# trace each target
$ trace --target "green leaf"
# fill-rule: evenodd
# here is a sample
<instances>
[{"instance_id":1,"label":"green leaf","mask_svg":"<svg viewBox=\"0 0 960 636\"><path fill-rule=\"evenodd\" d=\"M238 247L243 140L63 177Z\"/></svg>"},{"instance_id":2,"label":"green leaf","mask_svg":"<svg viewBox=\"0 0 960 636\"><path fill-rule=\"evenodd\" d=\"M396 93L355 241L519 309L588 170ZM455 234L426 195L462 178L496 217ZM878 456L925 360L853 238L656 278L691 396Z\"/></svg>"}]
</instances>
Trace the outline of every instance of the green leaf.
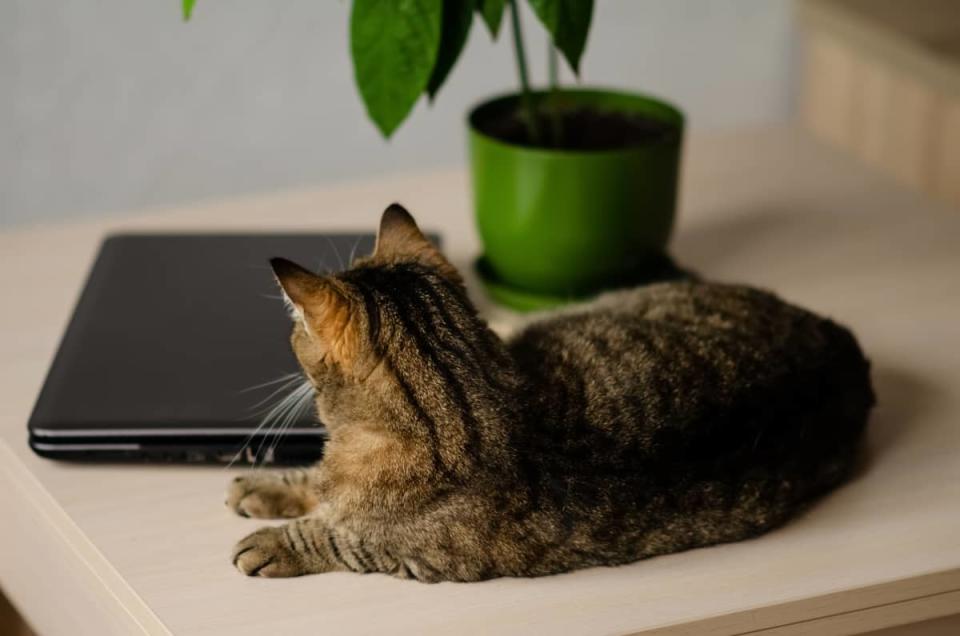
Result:
<instances>
[{"instance_id":1,"label":"green leaf","mask_svg":"<svg viewBox=\"0 0 960 636\"><path fill-rule=\"evenodd\" d=\"M389 137L409 114L420 95L426 87L436 62L440 43L443 0L354 0L350 26L351 49L356 83L370 117L385 137Z\"/></svg>"},{"instance_id":2,"label":"green leaf","mask_svg":"<svg viewBox=\"0 0 960 636\"><path fill-rule=\"evenodd\" d=\"M538 17L545 27L550 33L554 44L561 52L574 72L579 74L579 62L584 50L591 21L593 6L593 0L529 0L531 6Z\"/></svg>"},{"instance_id":3,"label":"green leaf","mask_svg":"<svg viewBox=\"0 0 960 636\"><path fill-rule=\"evenodd\" d=\"M487 26L493 39L497 38L507 0L476 0L476 9L483 19Z\"/></svg>"},{"instance_id":4,"label":"green leaf","mask_svg":"<svg viewBox=\"0 0 960 636\"><path fill-rule=\"evenodd\" d=\"M196 0L182 0L182 15L184 21L189 21L192 15L193 10Z\"/></svg>"},{"instance_id":5,"label":"green leaf","mask_svg":"<svg viewBox=\"0 0 960 636\"><path fill-rule=\"evenodd\" d=\"M455 64L466 42L473 20L474 0L444 0L441 38L436 63L427 85L427 91L429 98L433 100Z\"/></svg>"}]
</instances>

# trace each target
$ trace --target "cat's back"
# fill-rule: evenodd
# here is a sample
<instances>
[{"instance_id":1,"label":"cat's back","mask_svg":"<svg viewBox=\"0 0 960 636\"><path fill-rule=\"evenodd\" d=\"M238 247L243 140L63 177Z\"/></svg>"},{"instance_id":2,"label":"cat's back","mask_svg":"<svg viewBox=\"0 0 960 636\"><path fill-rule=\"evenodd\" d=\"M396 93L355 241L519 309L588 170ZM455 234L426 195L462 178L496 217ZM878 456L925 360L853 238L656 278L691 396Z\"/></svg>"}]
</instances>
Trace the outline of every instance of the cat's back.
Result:
<instances>
[{"instance_id":1,"label":"cat's back","mask_svg":"<svg viewBox=\"0 0 960 636\"><path fill-rule=\"evenodd\" d=\"M777 416L784 427L817 404L849 402L864 410L872 403L867 363L851 333L836 323L784 302L773 295L750 287L698 282L662 283L608 295L586 306L558 314L529 326L510 342L510 348L536 396L533 417L543 422L543 430L571 438L577 432L606 442L608 454L633 453L664 446L688 447L691 436L711 439L718 427L726 427L730 435L754 435L758 427L772 426Z\"/></svg>"},{"instance_id":2,"label":"cat's back","mask_svg":"<svg viewBox=\"0 0 960 636\"><path fill-rule=\"evenodd\" d=\"M532 324L515 336L509 344L516 359L526 371L544 370L545 359L557 363L549 366L557 372L592 369L619 372L654 370L664 381L685 379L688 371L699 377L720 372L722 383L734 382L759 366L767 374L781 367L823 362L841 356L862 362L863 357L850 331L832 321L785 302L770 293L746 286L687 281L658 284L606 294L594 302L558 312Z\"/></svg>"}]
</instances>

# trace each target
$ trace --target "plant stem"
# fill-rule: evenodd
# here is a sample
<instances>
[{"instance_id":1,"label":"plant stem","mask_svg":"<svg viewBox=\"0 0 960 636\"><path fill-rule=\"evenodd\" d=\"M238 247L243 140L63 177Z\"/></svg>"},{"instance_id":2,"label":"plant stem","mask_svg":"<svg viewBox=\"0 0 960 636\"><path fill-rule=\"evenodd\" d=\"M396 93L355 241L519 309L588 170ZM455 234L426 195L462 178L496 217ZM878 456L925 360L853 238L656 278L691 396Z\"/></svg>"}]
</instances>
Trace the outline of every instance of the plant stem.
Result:
<instances>
[{"instance_id":1,"label":"plant stem","mask_svg":"<svg viewBox=\"0 0 960 636\"><path fill-rule=\"evenodd\" d=\"M530 86L527 63L524 48L522 31L517 0L509 0L513 29L514 46L519 78L521 86L521 97L529 138L534 145L540 145L541 139L536 110Z\"/></svg>"},{"instance_id":2,"label":"plant stem","mask_svg":"<svg viewBox=\"0 0 960 636\"><path fill-rule=\"evenodd\" d=\"M548 67L550 87L555 90L559 84L559 67L558 60L559 56L556 48L551 41L548 40Z\"/></svg>"},{"instance_id":3,"label":"plant stem","mask_svg":"<svg viewBox=\"0 0 960 636\"><path fill-rule=\"evenodd\" d=\"M563 130L561 112L559 106L559 65L558 61L559 57L557 49L552 42L548 38L548 65L550 94L549 105L549 112L551 124L551 134L553 145L559 148L562 144Z\"/></svg>"}]
</instances>

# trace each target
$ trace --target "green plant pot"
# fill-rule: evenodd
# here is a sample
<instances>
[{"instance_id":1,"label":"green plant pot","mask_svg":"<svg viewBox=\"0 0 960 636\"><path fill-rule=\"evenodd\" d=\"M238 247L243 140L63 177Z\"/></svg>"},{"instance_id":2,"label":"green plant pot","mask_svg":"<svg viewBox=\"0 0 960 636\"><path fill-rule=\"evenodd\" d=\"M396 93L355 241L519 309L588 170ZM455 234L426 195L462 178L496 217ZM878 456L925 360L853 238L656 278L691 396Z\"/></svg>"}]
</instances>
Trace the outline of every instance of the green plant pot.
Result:
<instances>
[{"instance_id":1,"label":"green plant pot","mask_svg":"<svg viewBox=\"0 0 960 636\"><path fill-rule=\"evenodd\" d=\"M593 111L641 116L664 124L669 133L634 145L608 150L570 150L524 146L503 141L484 132L498 118L509 117L518 110L519 95L502 96L478 105L469 115L469 138L476 219L484 250L476 268L493 299L517 309L534 309L585 297L602 290L650 279L651 271L661 267L674 221L684 120L682 113L668 104L645 96L602 90L565 90L557 94L535 93L535 100L551 99L563 108L588 108Z\"/></svg>"}]
</instances>

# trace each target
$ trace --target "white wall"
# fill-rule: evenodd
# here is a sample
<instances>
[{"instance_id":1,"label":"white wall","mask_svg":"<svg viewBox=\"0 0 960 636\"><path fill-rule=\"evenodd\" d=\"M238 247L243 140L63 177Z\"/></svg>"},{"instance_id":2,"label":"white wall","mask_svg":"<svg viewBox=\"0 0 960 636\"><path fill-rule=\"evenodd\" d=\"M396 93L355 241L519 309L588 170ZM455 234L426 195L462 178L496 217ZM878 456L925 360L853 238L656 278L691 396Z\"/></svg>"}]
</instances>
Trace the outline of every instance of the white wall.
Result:
<instances>
[{"instance_id":1,"label":"white wall","mask_svg":"<svg viewBox=\"0 0 960 636\"><path fill-rule=\"evenodd\" d=\"M181 24L178 0L5 0L0 3L0 224L35 222L96 213L125 213L149 206L382 173L463 163L464 155L463 117L468 106L484 96L514 88L515 71L507 33L494 45L476 22L467 50L433 108L423 103L389 144L382 141L367 120L353 87L346 35L349 9L348 0L199 0L192 23ZM790 116L793 38L790 0L599 0L582 70L586 82L640 89L671 98L686 110L695 129L772 123ZM544 40L531 16L527 15L528 48L535 59L535 76L543 78Z\"/></svg>"}]
</instances>

